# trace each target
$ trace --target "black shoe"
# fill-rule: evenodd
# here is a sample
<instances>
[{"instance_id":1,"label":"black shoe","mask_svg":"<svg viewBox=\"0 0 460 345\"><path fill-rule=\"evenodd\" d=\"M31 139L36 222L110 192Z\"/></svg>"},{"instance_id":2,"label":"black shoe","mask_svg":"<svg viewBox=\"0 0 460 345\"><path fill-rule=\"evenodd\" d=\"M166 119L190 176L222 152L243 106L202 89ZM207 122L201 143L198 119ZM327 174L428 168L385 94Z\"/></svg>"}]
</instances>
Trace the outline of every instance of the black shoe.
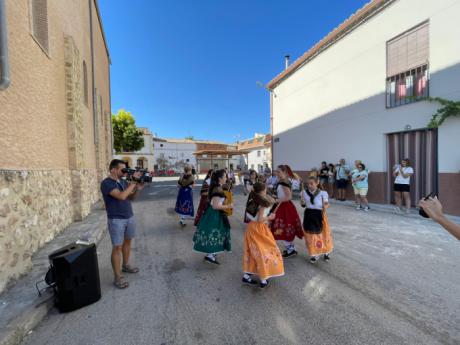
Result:
<instances>
[{"instance_id":1,"label":"black shoe","mask_svg":"<svg viewBox=\"0 0 460 345\"><path fill-rule=\"evenodd\" d=\"M216 260L218 259L214 259L214 260L206 256L204 259L204 261L205 261L212 264L219 265L221 264Z\"/></svg>"},{"instance_id":2,"label":"black shoe","mask_svg":"<svg viewBox=\"0 0 460 345\"><path fill-rule=\"evenodd\" d=\"M284 251L283 252L282 257L287 258L294 256L296 256L298 254L296 250L293 250L289 252L286 250Z\"/></svg>"},{"instance_id":3,"label":"black shoe","mask_svg":"<svg viewBox=\"0 0 460 345\"><path fill-rule=\"evenodd\" d=\"M268 279L266 282L267 283L262 283L262 281L259 285L260 288L263 289L267 287L268 287L269 283Z\"/></svg>"},{"instance_id":4,"label":"black shoe","mask_svg":"<svg viewBox=\"0 0 460 345\"><path fill-rule=\"evenodd\" d=\"M319 260L318 259L317 257L310 257L309 262L310 260L310 263L314 264L315 263Z\"/></svg>"},{"instance_id":5,"label":"black shoe","mask_svg":"<svg viewBox=\"0 0 460 345\"><path fill-rule=\"evenodd\" d=\"M330 259L330 258L329 254L324 254L323 258L325 262L326 261L329 261Z\"/></svg>"},{"instance_id":6,"label":"black shoe","mask_svg":"<svg viewBox=\"0 0 460 345\"><path fill-rule=\"evenodd\" d=\"M257 285L258 283L254 280L250 278L248 279L244 277L243 276L242 281L243 283L251 286Z\"/></svg>"}]
</instances>

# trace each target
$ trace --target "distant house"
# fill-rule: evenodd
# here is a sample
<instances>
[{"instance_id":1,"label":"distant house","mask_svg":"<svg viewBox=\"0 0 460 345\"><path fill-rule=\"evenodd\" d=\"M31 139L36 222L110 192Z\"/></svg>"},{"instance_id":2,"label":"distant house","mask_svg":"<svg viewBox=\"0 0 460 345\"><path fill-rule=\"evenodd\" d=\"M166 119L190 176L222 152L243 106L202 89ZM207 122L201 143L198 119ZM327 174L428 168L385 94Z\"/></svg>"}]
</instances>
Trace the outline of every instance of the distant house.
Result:
<instances>
[{"instance_id":1,"label":"distant house","mask_svg":"<svg viewBox=\"0 0 460 345\"><path fill-rule=\"evenodd\" d=\"M143 132L144 144L143 148L141 150L133 152L122 152L115 155L114 154L114 158L120 159L126 162L128 166L132 168L137 168L136 167L150 171L154 170L154 151L153 136L151 132L146 128L140 127L139 129Z\"/></svg>"},{"instance_id":2,"label":"distant house","mask_svg":"<svg viewBox=\"0 0 460 345\"><path fill-rule=\"evenodd\" d=\"M238 149L241 150L248 151L248 153L245 157L241 165L245 165L249 168L261 173L265 171L267 168L272 169L271 154L271 134L260 134L256 133L253 138L244 140L238 142Z\"/></svg>"},{"instance_id":3,"label":"distant house","mask_svg":"<svg viewBox=\"0 0 460 345\"><path fill-rule=\"evenodd\" d=\"M272 108L274 164L287 163L300 173L305 174L313 167L319 167L321 161L336 163L341 158L346 158L349 164L358 159L363 161L371 171L369 197L372 202L392 203L392 167L403 158L410 158L415 171L411 180L413 204L430 192L438 193L448 213L460 215L460 152L459 148L460 118L450 118L438 129L428 129L427 125L439 105L423 101L426 96L460 100L460 25L456 25L460 11L460 1L444 0L373 0L340 25L305 53L270 82Z\"/></svg>"}]
</instances>

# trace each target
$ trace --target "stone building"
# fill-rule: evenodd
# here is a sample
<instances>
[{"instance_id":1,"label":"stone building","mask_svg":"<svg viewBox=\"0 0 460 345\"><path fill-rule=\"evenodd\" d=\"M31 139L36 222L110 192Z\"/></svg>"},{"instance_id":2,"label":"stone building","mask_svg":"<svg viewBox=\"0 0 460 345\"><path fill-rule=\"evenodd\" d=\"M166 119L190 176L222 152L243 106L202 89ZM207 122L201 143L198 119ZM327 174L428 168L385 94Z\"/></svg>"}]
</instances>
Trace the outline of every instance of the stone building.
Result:
<instances>
[{"instance_id":1,"label":"stone building","mask_svg":"<svg viewBox=\"0 0 460 345\"><path fill-rule=\"evenodd\" d=\"M100 196L98 183L105 174L112 155L110 92L110 59L96 0L61 0L57 1L35 0L0 0L0 11L6 19L1 21L0 36L1 54L8 58L1 61L0 116L0 146L3 150L0 165L0 279L0 292L6 288L7 284L30 268L32 254L46 242L51 240L68 225L85 217Z\"/></svg>"},{"instance_id":2,"label":"stone building","mask_svg":"<svg viewBox=\"0 0 460 345\"><path fill-rule=\"evenodd\" d=\"M460 215L460 153L459 146L460 118L449 118L435 130L427 125L440 105L426 101L426 97L439 97L455 101L460 100L460 26L456 24L460 10L460 0L373 0L332 31L267 84L271 92L271 109L274 165L286 163L305 176L312 167L318 167L322 161L337 163L340 158L345 158L350 165L355 160L362 160L371 172L369 176L369 198L372 202L389 203L393 201L393 166L403 158L410 158L414 171L411 181L412 203L416 204L421 197L432 192L438 194L447 213Z\"/></svg>"}]
</instances>

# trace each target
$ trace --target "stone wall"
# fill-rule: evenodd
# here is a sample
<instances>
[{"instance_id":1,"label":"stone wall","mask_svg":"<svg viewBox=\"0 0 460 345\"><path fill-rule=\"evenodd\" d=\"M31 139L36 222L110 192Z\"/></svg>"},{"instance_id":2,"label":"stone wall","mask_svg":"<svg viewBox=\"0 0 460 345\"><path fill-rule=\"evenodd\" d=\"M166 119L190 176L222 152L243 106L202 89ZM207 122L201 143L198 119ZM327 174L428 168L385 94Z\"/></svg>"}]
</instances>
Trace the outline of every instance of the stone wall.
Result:
<instances>
[{"instance_id":1,"label":"stone wall","mask_svg":"<svg viewBox=\"0 0 460 345\"><path fill-rule=\"evenodd\" d=\"M38 171L16 171L0 170L0 248L3 248L0 252L0 292L5 289L8 283L27 271L31 265L31 256L39 248L52 239L68 225L72 222L71 187L71 179L70 172L62 170Z\"/></svg>"},{"instance_id":2,"label":"stone wall","mask_svg":"<svg viewBox=\"0 0 460 345\"><path fill-rule=\"evenodd\" d=\"M0 264L0 292L6 288L8 283L27 272L31 266L31 257L34 252L52 239L74 221L76 215L82 219L90 213L92 207L100 198L99 187L96 172L93 168L92 170L71 171L67 170L29 171L0 170ZM71 203L73 190L72 179L76 177L80 183L79 187L82 197L79 204Z\"/></svg>"}]
</instances>

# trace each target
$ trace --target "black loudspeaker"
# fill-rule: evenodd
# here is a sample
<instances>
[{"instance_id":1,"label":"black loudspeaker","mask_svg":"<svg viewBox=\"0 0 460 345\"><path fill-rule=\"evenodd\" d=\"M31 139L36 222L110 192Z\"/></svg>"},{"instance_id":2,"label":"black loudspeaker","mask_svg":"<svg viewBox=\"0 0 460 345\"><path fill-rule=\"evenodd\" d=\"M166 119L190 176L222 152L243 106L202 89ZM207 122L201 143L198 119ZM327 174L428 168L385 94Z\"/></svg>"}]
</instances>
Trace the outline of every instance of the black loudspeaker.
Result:
<instances>
[{"instance_id":1,"label":"black loudspeaker","mask_svg":"<svg viewBox=\"0 0 460 345\"><path fill-rule=\"evenodd\" d=\"M96 244L87 244L73 243L58 250L49 255L49 259L56 286L55 304L60 312L68 312L96 302L101 298L100 280L96 248Z\"/></svg>"}]
</instances>

